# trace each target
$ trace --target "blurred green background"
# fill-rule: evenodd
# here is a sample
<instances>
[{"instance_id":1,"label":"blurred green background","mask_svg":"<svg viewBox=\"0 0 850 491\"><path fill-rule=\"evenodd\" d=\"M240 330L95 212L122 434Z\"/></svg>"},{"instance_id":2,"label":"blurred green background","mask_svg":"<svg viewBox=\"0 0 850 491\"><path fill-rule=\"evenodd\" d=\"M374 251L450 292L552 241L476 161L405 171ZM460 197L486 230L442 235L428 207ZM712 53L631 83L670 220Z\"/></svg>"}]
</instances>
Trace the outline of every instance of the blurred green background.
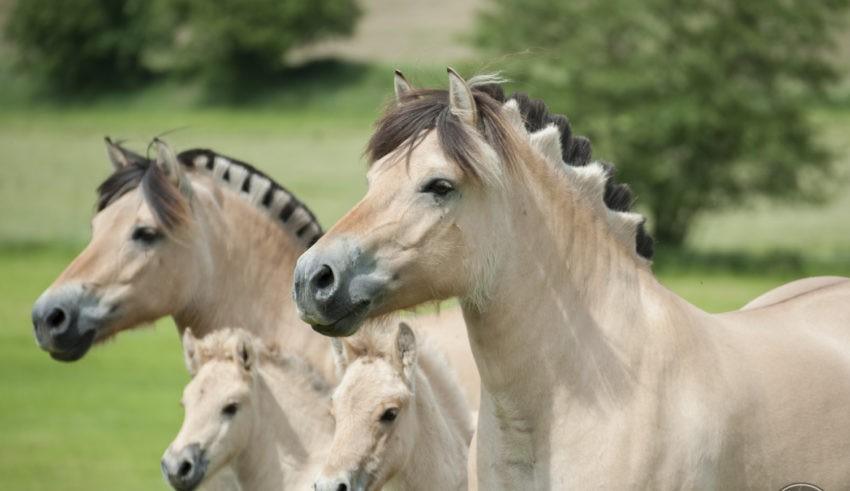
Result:
<instances>
[{"instance_id":1,"label":"blurred green background","mask_svg":"<svg viewBox=\"0 0 850 491\"><path fill-rule=\"evenodd\" d=\"M844 62L850 49L846 24L830 25L846 11L846 2L825 2L802 14L829 39L804 39L833 73L821 87L807 91L805 73L817 73L818 65L804 66L803 75L738 80L728 74L699 89L707 93L742 93L744 83L788 87L764 97L770 102L736 124L754 125L792 114L801 120L800 133L752 137L746 152L728 143L724 153L698 155L677 167L681 179L649 180L655 162L668 166L655 147L624 146L617 137L627 130L691 128L680 140L702 144L701 127L722 136L711 117L714 99L694 101L682 95L698 92L686 82L664 89L677 97L647 96L642 85L615 69L620 58L584 60L581 47L564 41L599 43L576 30L636 28L634 46L642 50L660 26L700 24L699 8L728 7L730 2L647 2L656 9L672 3L697 15L684 20L640 11L629 2L535 2L527 17L511 1L423 2L383 0L270 2L284 10L267 10L270 0L114 2L96 0L0 1L0 21L6 26L0 48L0 409L0 486L4 489L164 489L158 458L179 427L182 414L178 402L187 379L172 321L124 334L73 365L54 363L34 346L29 319L31 304L85 244L97 184L111 172L101 140L107 134L142 152L152 137L161 134L177 149L204 146L252 163L298 194L328 227L361 197L365 184L362 154L372 123L392 93L392 68L399 67L416 85L443 86L447 64L466 74L503 70L515 89L530 92L571 115L576 132L593 136L597 158L612 160L639 192L638 205L654 219L657 201L653 186L693 186L693 180L729 186L721 194L705 189L705 205L688 217L684 241L661 240L654 267L664 284L710 312L738 308L755 296L790 279L817 274L850 275L850 87ZM741 13L745 32L754 44L747 57L765 56L781 67L771 49L783 43L756 22L748 32L749 14L775 22L769 2L755 2L759 9ZM592 64L585 70L608 78L591 80L608 91L588 91L574 75L579 62ZM670 101L681 101L676 110L664 111L664 123L630 119L630 115L655 114ZM711 66L719 46L708 44L705 57L680 62ZM542 23L566 15L587 15L587 23ZM12 22L16 6L27 2L31 19ZM747 177L784 173L791 177L764 183ZM798 156L792 147L803 139L816 151ZM125 6L100 17L92 14L107 4ZM607 5L610 11L587 12L588 4ZM722 115L730 125L737 107L733 104ZM313 24L291 21L305 15L323 21ZM239 31L221 18L257 28ZM598 21L615 10L620 22ZM500 31L505 14L517 21ZM800 3L777 1L777 6L801 8ZM217 36L197 36L201 26ZM633 27L631 19L651 20ZM801 140L775 141L797 135Z\"/></svg>"}]
</instances>

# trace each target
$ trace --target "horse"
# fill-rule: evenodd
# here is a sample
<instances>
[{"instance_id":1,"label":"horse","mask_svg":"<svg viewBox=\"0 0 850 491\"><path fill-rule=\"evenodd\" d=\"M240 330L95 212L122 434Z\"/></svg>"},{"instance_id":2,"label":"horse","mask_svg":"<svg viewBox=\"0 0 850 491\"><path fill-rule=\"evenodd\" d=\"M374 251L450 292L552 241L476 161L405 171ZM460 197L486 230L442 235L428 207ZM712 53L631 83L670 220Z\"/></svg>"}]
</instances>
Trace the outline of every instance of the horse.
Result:
<instances>
[{"instance_id":1,"label":"horse","mask_svg":"<svg viewBox=\"0 0 850 491\"><path fill-rule=\"evenodd\" d=\"M190 491L218 477L226 469L232 471L241 490L309 489L333 434L333 422L330 412L330 385L301 358L268 346L259 338L245 330L224 328L197 340L189 328L183 332L184 359L192 377L185 389L181 403L185 409L185 417L180 431L163 455L161 466L164 477L177 491Z\"/></svg>"},{"instance_id":2,"label":"horse","mask_svg":"<svg viewBox=\"0 0 850 491\"><path fill-rule=\"evenodd\" d=\"M191 149L176 156L164 142L156 141L157 157L152 161L106 138L106 149L114 171L98 188L97 212L92 222L92 237L88 246L35 302L32 315L37 343L56 360L73 361L83 357L93 344L107 340L122 331L147 324L165 316L172 316L180 333L190 324L199 337L227 325L247 325L255 335L299 352L330 381L336 374L328 340L309 332L298 318L291 295L292 273L297 257L320 237L322 230L312 211L291 192L252 165L207 149ZM477 408L480 384L466 339L455 326L464 322L457 308L425 317L422 321L435 324L434 336L459 374L470 403Z\"/></svg>"},{"instance_id":3,"label":"horse","mask_svg":"<svg viewBox=\"0 0 850 491\"><path fill-rule=\"evenodd\" d=\"M459 297L482 386L474 462L481 487L488 489L650 488L779 489L792 483L809 482L827 489L845 487L850 480L850 442L850 279L815 280L783 289L742 310L719 314L706 313L662 286L651 270L653 247L642 216L630 210L633 198L628 188L616 182L612 166L591 160L590 140L574 135L566 118L549 112L544 103L519 93L507 98L498 81L484 76L467 82L450 68L448 90L414 88L396 74L397 102L383 114L367 147L370 163L367 195L297 261L294 289L300 316L315 330L329 336L349 336L367 319L443 298Z\"/></svg>"},{"instance_id":4,"label":"horse","mask_svg":"<svg viewBox=\"0 0 850 491\"><path fill-rule=\"evenodd\" d=\"M457 381L440 354L426 340L418 342L410 326L402 322L397 329L386 329L382 324L373 323L351 338L334 340L335 359L342 375L333 395L332 407L335 423L335 431L327 459L313 488L317 491L396 489L407 490L439 489L444 490L467 490L467 453L472 434L472 426L470 410Z\"/></svg>"}]
</instances>

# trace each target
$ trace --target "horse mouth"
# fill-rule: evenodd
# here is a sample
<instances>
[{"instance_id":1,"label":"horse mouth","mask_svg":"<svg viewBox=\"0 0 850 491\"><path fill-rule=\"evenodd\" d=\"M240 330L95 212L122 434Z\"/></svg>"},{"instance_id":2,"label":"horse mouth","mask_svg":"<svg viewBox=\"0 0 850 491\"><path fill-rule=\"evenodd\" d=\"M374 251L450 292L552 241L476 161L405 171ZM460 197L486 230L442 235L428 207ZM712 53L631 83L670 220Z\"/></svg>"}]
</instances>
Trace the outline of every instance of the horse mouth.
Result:
<instances>
[{"instance_id":1,"label":"horse mouth","mask_svg":"<svg viewBox=\"0 0 850 491\"><path fill-rule=\"evenodd\" d=\"M79 360L86 354L93 344L96 334L94 330L90 330L83 334L75 344L68 349L65 349L61 351L53 351L49 352L50 356L55 360L65 362L73 362Z\"/></svg>"},{"instance_id":2,"label":"horse mouth","mask_svg":"<svg viewBox=\"0 0 850 491\"><path fill-rule=\"evenodd\" d=\"M309 323L314 331L325 336L334 337L347 337L356 333L369 312L371 305L371 301L365 300L356 304L352 310L340 318L333 322L325 324Z\"/></svg>"}]
</instances>

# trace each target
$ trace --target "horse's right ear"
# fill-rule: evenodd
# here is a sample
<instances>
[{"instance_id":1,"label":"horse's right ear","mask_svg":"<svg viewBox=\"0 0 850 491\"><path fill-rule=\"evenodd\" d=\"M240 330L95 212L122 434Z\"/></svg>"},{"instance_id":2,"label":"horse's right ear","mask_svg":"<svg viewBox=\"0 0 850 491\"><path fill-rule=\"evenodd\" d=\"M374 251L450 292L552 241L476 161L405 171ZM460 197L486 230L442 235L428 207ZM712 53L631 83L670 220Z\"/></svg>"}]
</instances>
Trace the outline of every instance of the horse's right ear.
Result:
<instances>
[{"instance_id":1,"label":"horse's right ear","mask_svg":"<svg viewBox=\"0 0 850 491\"><path fill-rule=\"evenodd\" d=\"M349 363L347 351L344 342L339 338L335 337L331 338L331 342L333 350L333 357L337 376L341 379Z\"/></svg>"},{"instance_id":2,"label":"horse's right ear","mask_svg":"<svg viewBox=\"0 0 850 491\"><path fill-rule=\"evenodd\" d=\"M114 142L107 135L104 139L107 150L107 154L113 166L116 171L120 170L132 164L142 164L147 162L146 158L129 150Z\"/></svg>"},{"instance_id":3,"label":"horse's right ear","mask_svg":"<svg viewBox=\"0 0 850 491\"><path fill-rule=\"evenodd\" d=\"M154 138L154 145L156 146L157 154L155 165L157 165L169 181L182 192L185 196L190 197L192 196L191 186L183 171L175 153L166 143L158 138Z\"/></svg>"},{"instance_id":4,"label":"horse's right ear","mask_svg":"<svg viewBox=\"0 0 850 491\"><path fill-rule=\"evenodd\" d=\"M394 89L397 102L401 102L402 99L413 90L411 85L406 79L403 74L400 70L394 70Z\"/></svg>"},{"instance_id":5,"label":"horse's right ear","mask_svg":"<svg viewBox=\"0 0 850 491\"><path fill-rule=\"evenodd\" d=\"M198 361L196 355L196 349L198 340L194 335L191 329L187 327L183 333L182 340L185 366L192 377L196 374L198 366Z\"/></svg>"}]
</instances>

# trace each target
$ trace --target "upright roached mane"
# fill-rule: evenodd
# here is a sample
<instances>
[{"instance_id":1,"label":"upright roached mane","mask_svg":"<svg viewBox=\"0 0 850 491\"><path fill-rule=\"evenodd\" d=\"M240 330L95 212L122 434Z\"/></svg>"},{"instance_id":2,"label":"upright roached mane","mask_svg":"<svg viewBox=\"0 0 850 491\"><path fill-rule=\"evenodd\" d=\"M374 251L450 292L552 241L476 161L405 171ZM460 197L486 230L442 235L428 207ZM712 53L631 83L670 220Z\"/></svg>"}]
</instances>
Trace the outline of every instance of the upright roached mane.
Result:
<instances>
[{"instance_id":1,"label":"upright roached mane","mask_svg":"<svg viewBox=\"0 0 850 491\"><path fill-rule=\"evenodd\" d=\"M378 122L374 133L367 146L366 154L370 162L375 162L399 148L406 147L408 156L429 130L436 130L443 153L475 179L481 179L483 172L476 164L477 156L470 150L475 148L473 140L458 117L450 111L448 91L435 89L410 89L400 93L398 102L389 108ZM526 132L532 136L551 127L556 128L559 135L562 164L577 167L587 166L591 161L591 143L586 137L573 135L569 121L565 116L550 113L542 101L531 99L523 93L516 93L507 99L500 84L490 82L490 78L482 76L483 84L472 79L469 84L477 109L478 118L476 124L481 135L507 165L517 165L520 160L504 114L506 103L515 104L522 118ZM614 212L629 212L635 199L628 185L616 183L614 166L600 162L603 174L600 184L604 186L603 200L608 209ZM649 261L653 255L653 240L646 232L643 218L634 227L635 252Z\"/></svg>"},{"instance_id":2,"label":"upright roached mane","mask_svg":"<svg viewBox=\"0 0 850 491\"><path fill-rule=\"evenodd\" d=\"M208 149L193 149L180 153L176 159L187 168L205 172L244 196L253 204L271 215L308 247L317 241L322 235L321 227L312 211L284 187L259 170L244 162L218 154ZM186 202L175 187L170 184L161 169L148 159L123 149L126 155L127 165L118 169L98 187L97 211L101 211L129 191L140 186L146 202L150 205L159 224L169 230L185 218L188 211Z\"/></svg>"}]
</instances>

